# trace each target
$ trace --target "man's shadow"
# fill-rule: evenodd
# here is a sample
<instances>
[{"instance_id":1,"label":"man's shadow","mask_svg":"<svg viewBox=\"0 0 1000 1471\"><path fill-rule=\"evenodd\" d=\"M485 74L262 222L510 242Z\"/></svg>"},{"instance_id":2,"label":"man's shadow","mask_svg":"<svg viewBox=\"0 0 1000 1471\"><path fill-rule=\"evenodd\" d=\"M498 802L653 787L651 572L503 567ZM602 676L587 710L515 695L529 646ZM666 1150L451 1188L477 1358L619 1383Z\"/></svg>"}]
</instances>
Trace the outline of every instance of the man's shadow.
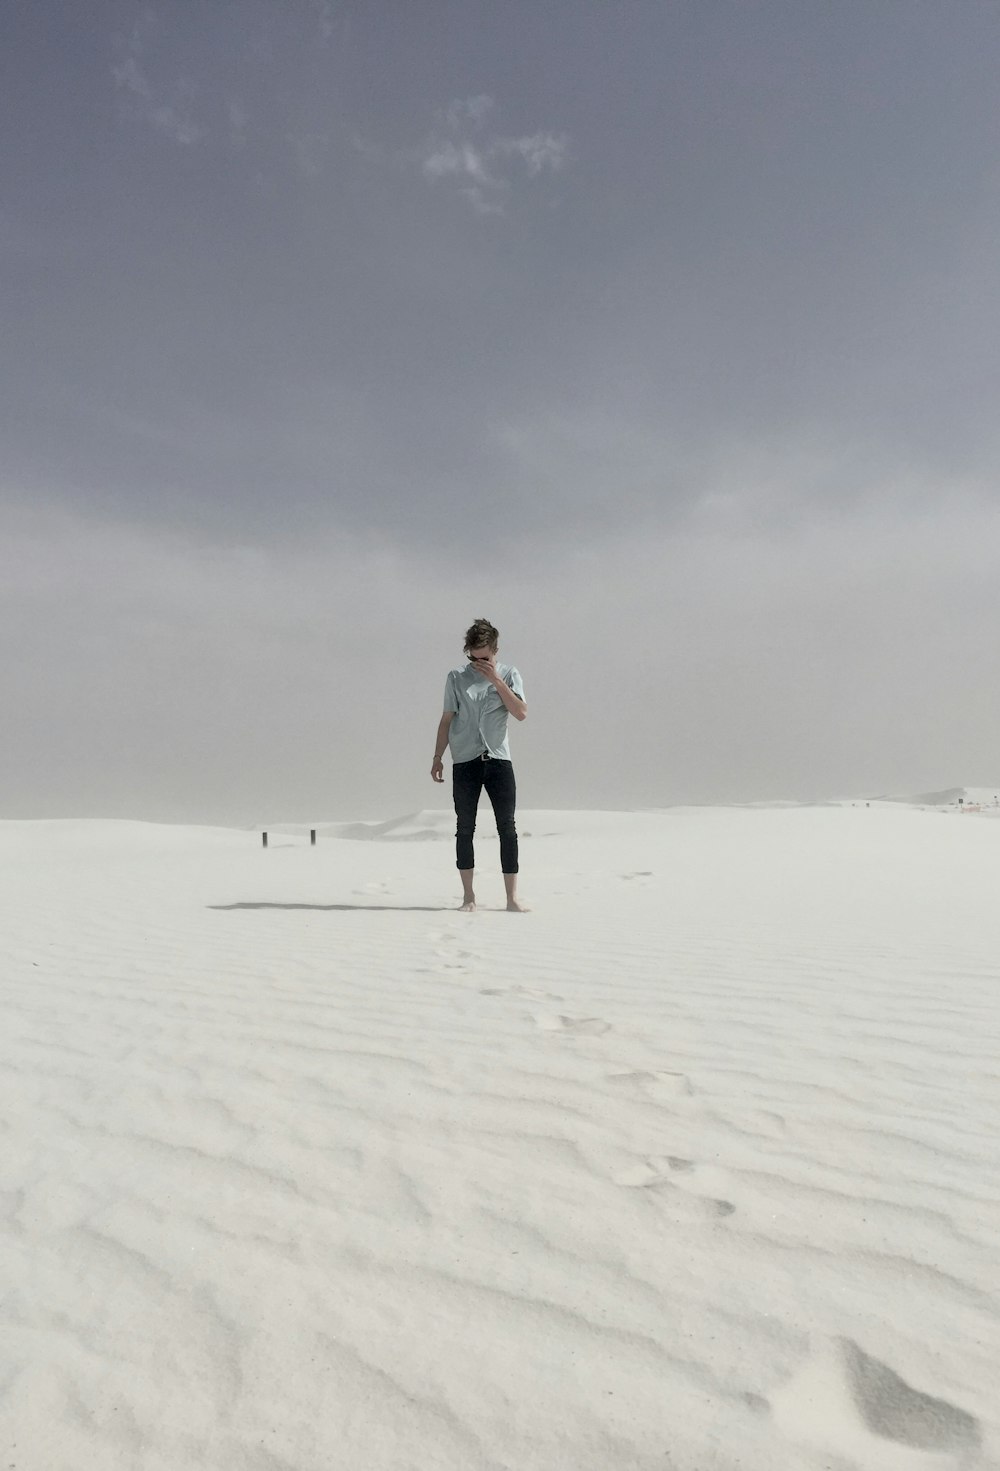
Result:
<instances>
[{"instance_id":1,"label":"man's shadow","mask_svg":"<svg viewBox=\"0 0 1000 1471\"><path fill-rule=\"evenodd\" d=\"M323 911L410 912L424 912L437 913L458 907L451 905L412 905L402 906L382 904L326 904L284 903L264 901L243 901L225 905L211 905L206 908L222 911L272 909Z\"/></svg>"}]
</instances>

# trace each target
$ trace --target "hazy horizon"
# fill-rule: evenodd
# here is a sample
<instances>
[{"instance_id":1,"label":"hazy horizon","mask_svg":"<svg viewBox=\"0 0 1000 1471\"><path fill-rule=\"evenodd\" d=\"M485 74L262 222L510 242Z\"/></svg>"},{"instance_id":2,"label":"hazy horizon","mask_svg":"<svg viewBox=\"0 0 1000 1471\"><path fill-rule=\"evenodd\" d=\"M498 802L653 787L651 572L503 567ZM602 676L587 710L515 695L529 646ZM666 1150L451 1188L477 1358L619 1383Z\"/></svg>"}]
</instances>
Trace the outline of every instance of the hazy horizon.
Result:
<instances>
[{"instance_id":1,"label":"hazy horizon","mask_svg":"<svg viewBox=\"0 0 1000 1471\"><path fill-rule=\"evenodd\" d=\"M3 11L0 401L0 570L6 742L0 817L117 816L214 823L385 818L449 801L428 777L444 682L473 617L490 617L524 679L530 717L510 733L523 808L606 808L915 794L998 779L1000 600L995 242L1000 221L1000 11L977 5L652 4L442 2L419 8L314 0L191 6L13 0Z\"/></svg>"}]
</instances>

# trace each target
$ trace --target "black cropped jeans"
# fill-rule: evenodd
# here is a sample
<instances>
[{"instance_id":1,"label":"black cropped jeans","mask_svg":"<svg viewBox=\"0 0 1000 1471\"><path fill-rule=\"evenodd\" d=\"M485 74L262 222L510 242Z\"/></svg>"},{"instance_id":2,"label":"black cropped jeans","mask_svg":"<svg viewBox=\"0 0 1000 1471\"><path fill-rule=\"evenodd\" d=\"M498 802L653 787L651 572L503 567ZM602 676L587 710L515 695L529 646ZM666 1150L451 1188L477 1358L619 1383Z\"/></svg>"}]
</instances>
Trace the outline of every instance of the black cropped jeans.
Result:
<instances>
[{"instance_id":1,"label":"black cropped jeans","mask_svg":"<svg viewBox=\"0 0 1000 1471\"><path fill-rule=\"evenodd\" d=\"M515 824L516 786L512 763L508 760L479 758L453 765L453 794L457 820L456 841L458 870L472 870L475 866L473 841L480 795L484 787L492 805L500 841L501 868L504 874L518 874L518 839Z\"/></svg>"}]
</instances>

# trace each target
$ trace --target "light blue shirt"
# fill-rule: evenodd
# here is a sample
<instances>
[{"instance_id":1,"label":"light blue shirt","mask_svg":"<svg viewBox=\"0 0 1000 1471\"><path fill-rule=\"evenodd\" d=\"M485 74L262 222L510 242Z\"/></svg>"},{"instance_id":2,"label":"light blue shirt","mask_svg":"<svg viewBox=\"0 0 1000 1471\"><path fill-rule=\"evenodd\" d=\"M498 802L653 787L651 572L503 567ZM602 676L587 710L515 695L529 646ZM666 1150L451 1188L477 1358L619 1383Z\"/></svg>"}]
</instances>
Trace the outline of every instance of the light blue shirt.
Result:
<instances>
[{"instance_id":1,"label":"light blue shirt","mask_svg":"<svg viewBox=\"0 0 1000 1471\"><path fill-rule=\"evenodd\" d=\"M451 671L447 678L444 699L444 711L454 713L448 732L449 745L453 762L459 763L478 758L485 750L493 758L510 760L510 755L507 735L508 711L494 685L469 664ZM523 684L519 672L514 666L498 663L496 667L501 679L515 694L524 699Z\"/></svg>"}]
</instances>

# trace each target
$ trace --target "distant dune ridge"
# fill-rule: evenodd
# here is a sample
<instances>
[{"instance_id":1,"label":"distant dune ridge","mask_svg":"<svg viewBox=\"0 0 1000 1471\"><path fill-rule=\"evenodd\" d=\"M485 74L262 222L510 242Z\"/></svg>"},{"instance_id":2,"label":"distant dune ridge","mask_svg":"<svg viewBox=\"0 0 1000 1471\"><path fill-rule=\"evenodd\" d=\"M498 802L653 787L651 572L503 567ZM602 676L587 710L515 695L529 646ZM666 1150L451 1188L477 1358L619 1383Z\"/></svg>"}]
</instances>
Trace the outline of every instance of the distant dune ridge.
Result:
<instances>
[{"instance_id":1,"label":"distant dune ridge","mask_svg":"<svg viewBox=\"0 0 1000 1471\"><path fill-rule=\"evenodd\" d=\"M633 812L524 811L521 888L531 914L506 915L490 810L482 805L478 913L458 914L450 811L425 809L386 822L273 824L265 850L258 830L78 820L0 823L4 915L0 947L0 1464L24 1471L401 1471L825 1471L996 1471L1000 1464L1000 1078L1000 827L992 789L970 787L916 797Z\"/></svg>"},{"instance_id":2,"label":"distant dune ridge","mask_svg":"<svg viewBox=\"0 0 1000 1471\"><path fill-rule=\"evenodd\" d=\"M916 806L954 806L965 805L1000 806L1000 783L992 787L955 787L936 792L910 797L886 797L881 800L900 802Z\"/></svg>"},{"instance_id":3,"label":"distant dune ridge","mask_svg":"<svg viewBox=\"0 0 1000 1471\"><path fill-rule=\"evenodd\" d=\"M259 824L277 835L299 835L308 828L315 829L318 837L368 841L421 841L439 839L453 840L455 819L449 809L422 809L415 812L383 821ZM955 807L964 806L1000 807L1000 783L995 787L954 787L938 792L913 796L884 796L833 800L822 802L770 801L741 804L756 809L790 808L851 805L867 802L888 802L917 807ZM557 809L546 812L535 810L529 816L534 827L546 826L552 836L560 835L560 821L566 814L564 810ZM480 837L493 837L491 816L484 802L479 824ZM621 817L619 813L573 813L573 817L578 826L580 820ZM701 810L680 807L672 809L640 809L647 812Z\"/></svg>"}]
</instances>

